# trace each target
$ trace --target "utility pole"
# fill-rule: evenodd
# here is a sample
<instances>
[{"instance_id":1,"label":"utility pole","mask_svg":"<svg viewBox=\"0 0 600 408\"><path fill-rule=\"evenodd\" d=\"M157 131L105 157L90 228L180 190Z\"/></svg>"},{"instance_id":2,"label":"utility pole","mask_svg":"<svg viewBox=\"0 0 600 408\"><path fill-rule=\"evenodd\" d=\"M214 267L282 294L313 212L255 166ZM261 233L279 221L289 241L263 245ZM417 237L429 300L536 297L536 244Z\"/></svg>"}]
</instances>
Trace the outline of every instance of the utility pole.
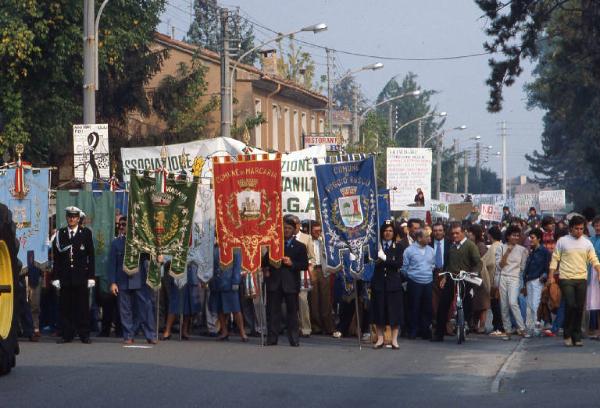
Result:
<instances>
[{"instance_id":1,"label":"utility pole","mask_svg":"<svg viewBox=\"0 0 600 408\"><path fill-rule=\"evenodd\" d=\"M435 192L435 196L439 201L441 186L441 181L442 159L442 153L443 131L437 135L436 154L436 175Z\"/></svg>"},{"instance_id":2,"label":"utility pole","mask_svg":"<svg viewBox=\"0 0 600 408\"><path fill-rule=\"evenodd\" d=\"M355 85L353 88L353 135L352 140L356 143L360 143L360 125L358 115L358 90Z\"/></svg>"},{"instance_id":3,"label":"utility pole","mask_svg":"<svg viewBox=\"0 0 600 408\"><path fill-rule=\"evenodd\" d=\"M453 192L458 194L458 173L459 147L459 143L458 139L454 139L453 151L454 161L453 159L454 169L453 191Z\"/></svg>"},{"instance_id":4,"label":"utility pole","mask_svg":"<svg viewBox=\"0 0 600 408\"><path fill-rule=\"evenodd\" d=\"M95 46L96 41L95 34L95 7L94 0L84 0L84 12L83 31L84 35L83 42L83 65L84 70L83 87L83 124L95 124L96 120L95 111Z\"/></svg>"},{"instance_id":5,"label":"utility pole","mask_svg":"<svg viewBox=\"0 0 600 408\"><path fill-rule=\"evenodd\" d=\"M476 144L476 176L478 181L481 182L481 146L479 141L477 141Z\"/></svg>"},{"instance_id":6,"label":"utility pole","mask_svg":"<svg viewBox=\"0 0 600 408\"><path fill-rule=\"evenodd\" d=\"M466 150L463 152L464 156L464 193L467 194L468 194L468 151Z\"/></svg>"},{"instance_id":7,"label":"utility pole","mask_svg":"<svg viewBox=\"0 0 600 408\"><path fill-rule=\"evenodd\" d=\"M390 103L389 105L388 114L388 138L391 143L393 136L393 108L394 108L393 104Z\"/></svg>"},{"instance_id":8,"label":"utility pole","mask_svg":"<svg viewBox=\"0 0 600 408\"><path fill-rule=\"evenodd\" d=\"M333 136L333 131L332 112L333 108L332 104L333 92L332 80L331 67L332 66L331 59L331 50L328 48L326 48L327 68L327 92L328 104L327 108L328 118L328 136Z\"/></svg>"},{"instance_id":9,"label":"utility pole","mask_svg":"<svg viewBox=\"0 0 600 408\"><path fill-rule=\"evenodd\" d=\"M231 133L232 101L230 97L231 93L230 73L229 42L228 17L228 9L222 8L220 12L222 46L221 59L221 136L226 137L231 137Z\"/></svg>"},{"instance_id":10,"label":"utility pole","mask_svg":"<svg viewBox=\"0 0 600 408\"><path fill-rule=\"evenodd\" d=\"M507 145L506 138L507 134L506 129L506 122L502 121L501 127L502 147L502 193L506 198L507 194Z\"/></svg>"},{"instance_id":11,"label":"utility pole","mask_svg":"<svg viewBox=\"0 0 600 408\"><path fill-rule=\"evenodd\" d=\"M418 137L417 144L419 148L422 148L423 138L423 129L422 120L419 120L418 123Z\"/></svg>"}]
</instances>

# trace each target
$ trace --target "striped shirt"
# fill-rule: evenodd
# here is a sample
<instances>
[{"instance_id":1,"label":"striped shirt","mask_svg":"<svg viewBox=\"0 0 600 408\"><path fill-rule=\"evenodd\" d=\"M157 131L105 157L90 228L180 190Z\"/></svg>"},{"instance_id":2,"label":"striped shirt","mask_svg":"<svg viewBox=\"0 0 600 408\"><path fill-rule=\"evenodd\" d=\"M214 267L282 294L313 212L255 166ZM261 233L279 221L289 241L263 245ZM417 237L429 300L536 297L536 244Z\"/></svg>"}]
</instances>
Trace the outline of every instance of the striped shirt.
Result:
<instances>
[{"instance_id":1,"label":"striped shirt","mask_svg":"<svg viewBox=\"0 0 600 408\"><path fill-rule=\"evenodd\" d=\"M587 279L588 263L595 267L600 264L591 241L585 237L575 238L571 235L567 235L562 237L557 241L550 265L550 269L556 270L558 266L559 275L561 279Z\"/></svg>"}]
</instances>

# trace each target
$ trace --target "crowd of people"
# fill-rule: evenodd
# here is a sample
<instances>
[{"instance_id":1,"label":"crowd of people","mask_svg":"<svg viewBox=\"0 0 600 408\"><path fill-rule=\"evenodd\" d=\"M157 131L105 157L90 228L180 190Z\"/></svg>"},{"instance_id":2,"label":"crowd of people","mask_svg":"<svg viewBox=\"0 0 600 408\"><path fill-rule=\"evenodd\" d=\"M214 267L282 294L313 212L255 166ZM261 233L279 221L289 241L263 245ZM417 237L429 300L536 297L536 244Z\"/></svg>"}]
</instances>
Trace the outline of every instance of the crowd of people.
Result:
<instances>
[{"instance_id":1,"label":"crowd of people","mask_svg":"<svg viewBox=\"0 0 600 408\"><path fill-rule=\"evenodd\" d=\"M422 339L438 342L455 332L456 282L441 272L472 272L480 277L481 285L464 281L461 293L467 330L473 335L487 335L509 340L514 336L563 336L565 346L582 346L583 336L598 339L600 304L600 216L572 214L559 221L548 215L540 217L532 207L526 219L514 217L506 207L500 223L480 221L474 211L461 221L427 223L417 218L389 220L380 226L380 250L366 260L375 266L372 275L364 280L349 279L343 272L327 269L322 228L318 221L304 222L292 215L284 216L284 256L280 263L272 263L265 252L262 265L264 283L241 270L241 256L236 252L233 264L223 268L220 262L218 245L214 250L214 276L208 283L200 282L195 265L190 265L183 283L169 276L170 257L157 257L162 271L162 285L157 293L146 284L150 257L140 256L138 271L133 274L124 273L123 266L127 217L119 217L106 268L107 284L104 290L95 275L94 246L90 230L85 227L81 210L69 206L65 211L67 225L52 235L51 262L40 268L31 252L20 280L20 327L22 336L37 342L41 336L56 336L58 343L68 343L78 337L82 343L91 344L91 335L121 337L128 346L140 335L150 344L173 339L174 331L182 341L199 334L213 337L218 341L227 341L236 332L242 342L264 334L266 345L276 345L284 332L291 346L299 346L302 336L323 335L338 338L362 334L362 341L371 341L376 350L387 345L394 350L400 349L399 338ZM262 314L261 291L265 293L266 305Z\"/></svg>"}]
</instances>

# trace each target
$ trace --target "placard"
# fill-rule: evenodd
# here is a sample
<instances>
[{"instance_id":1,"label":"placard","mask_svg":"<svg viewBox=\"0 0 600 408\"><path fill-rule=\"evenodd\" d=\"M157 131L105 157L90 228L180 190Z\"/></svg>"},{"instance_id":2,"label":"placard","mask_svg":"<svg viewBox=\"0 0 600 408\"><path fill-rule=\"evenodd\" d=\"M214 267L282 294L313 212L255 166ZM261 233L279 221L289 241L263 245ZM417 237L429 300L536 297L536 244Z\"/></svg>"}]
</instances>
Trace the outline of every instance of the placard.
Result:
<instances>
[{"instance_id":1,"label":"placard","mask_svg":"<svg viewBox=\"0 0 600 408\"><path fill-rule=\"evenodd\" d=\"M539 191L539 206L541 211L560 211L564 209L566 205L565 190L550 190L546 191Z\"/></svg>"},{"instance_id":2,"label":"placard","mask_svg":"<svg viewBox=\"0 0 600 408\"><path fill-rule=\"evenodd\" d=\"M108 180L110 176L109 144L108 133L108 124L90 124L80 125L73 125L74 168L74 178L81 181L90 182L101 180Z\"/></svg>"},{"instance_id":3,"label":"placard","mask_svg":"<svg viewBox=\"0 0 600 408\"><path fill-rule=\"evenodd\" d=\"M501 222L502 216L502 208L498 206L490 204L481 204L480 215L480 219L495 222Z\"/></svg>"},{"instance_id":4,"label":"placard","mask_svg":"<svg viewBox=\"0 0 600 408\"><path fill-rule=\"evenodd\" d=\"M539 208L538 193L530 193L528 194L515 194L514 198L515 206L515 212L519 215L525 217L528 213L529 209L532 207Z\"/></svg>"},{"instance_id":5,"label":"placard","mask_svg":"<svg viewBox=\"0 0 600 408\"><path fill-rule=\"evenodd\" d=\"M426 210L430 208L431 191L432 151L428 148L387 148L387 187L390 191L390 206L392 211L413 210Z\"/></svg>"}]
</instances>

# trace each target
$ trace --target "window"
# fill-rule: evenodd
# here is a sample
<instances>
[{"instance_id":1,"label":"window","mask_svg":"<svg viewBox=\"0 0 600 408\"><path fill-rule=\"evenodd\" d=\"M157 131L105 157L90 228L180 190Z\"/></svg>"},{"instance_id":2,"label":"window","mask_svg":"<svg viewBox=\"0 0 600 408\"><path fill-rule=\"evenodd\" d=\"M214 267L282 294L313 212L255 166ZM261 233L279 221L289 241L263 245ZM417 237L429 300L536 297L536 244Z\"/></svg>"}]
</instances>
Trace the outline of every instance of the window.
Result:
<instances>
[{"instance_id":1,"label":"window","mask_svg":"<svg viewBox=\"0 0 600 408\"><path fill-rule=\"evenodd\" d=\"M305 112L302 112L301 115L301 126L302 134L305 135L308 133L307 122L307 116Z\"/></svg>"},{"instance_id":2,"label":"window","mask_svg":"<svg viewBox=\"0 0 600 408\"><path fill-rule=\"evenodd\" d=\"M271 147L275 150L279 150L279 133L278 128L279 126L278 109L277 105L273 104L272 107L271 130L272 128L272 138Z\"/></svg>"},{"instance_id":3,"label":"window","mask_svg":"<svg viewBox=\"0 0 600 408\"><path fill-rule=\"evenodd\" d=\"M298 115L298 111L294 110L293 115L292 129L293 129L292 135L294 142L295 146L295 150L297 150L301 148L301 144L299 136L299 128Z\"/></svg>"},{"instance_id":4,"label":"window","mask_svg":"<svg viewBox=\"0 0 600 408\"><path fill-rule=\"evenodd\" d=\"M284 151L289 153L290 149L290 119L290 115L289 108L285 107L284 110Z\"/></svg>"},{"instance_id":5,"label":"window","mask_svg":"<svg viewBox=\"0 0 600 408\"><path fill-rule=\"evenodd\" d=\"M324 124L324 120L323 118L319 118L319 133L324 133L325 131Z\"/></svg>"},{"instance_id":6,"label":"window","mask_svg":"<svg viewBox=\"0 0 600 408\"><path fill-rule=\"evenodd\" d=\"M315 116L313 113L311 116L310 132L312 133L316 133L317 132L316 127L316 121Z\"/></svg>"},{"instance_id":7,"label":"window","mask_svg":"<svg viewBox=\"0 0 600 408\"><path fill-rule=\"evenodd\" d=\"M258 124L254 129L254 143L256 147L260 148L262 145L262 124ZM255 115L258 116L261 112L262 114L262 104L260 99L256 99L255 102Z\"/></svg>"}]
</instances>

